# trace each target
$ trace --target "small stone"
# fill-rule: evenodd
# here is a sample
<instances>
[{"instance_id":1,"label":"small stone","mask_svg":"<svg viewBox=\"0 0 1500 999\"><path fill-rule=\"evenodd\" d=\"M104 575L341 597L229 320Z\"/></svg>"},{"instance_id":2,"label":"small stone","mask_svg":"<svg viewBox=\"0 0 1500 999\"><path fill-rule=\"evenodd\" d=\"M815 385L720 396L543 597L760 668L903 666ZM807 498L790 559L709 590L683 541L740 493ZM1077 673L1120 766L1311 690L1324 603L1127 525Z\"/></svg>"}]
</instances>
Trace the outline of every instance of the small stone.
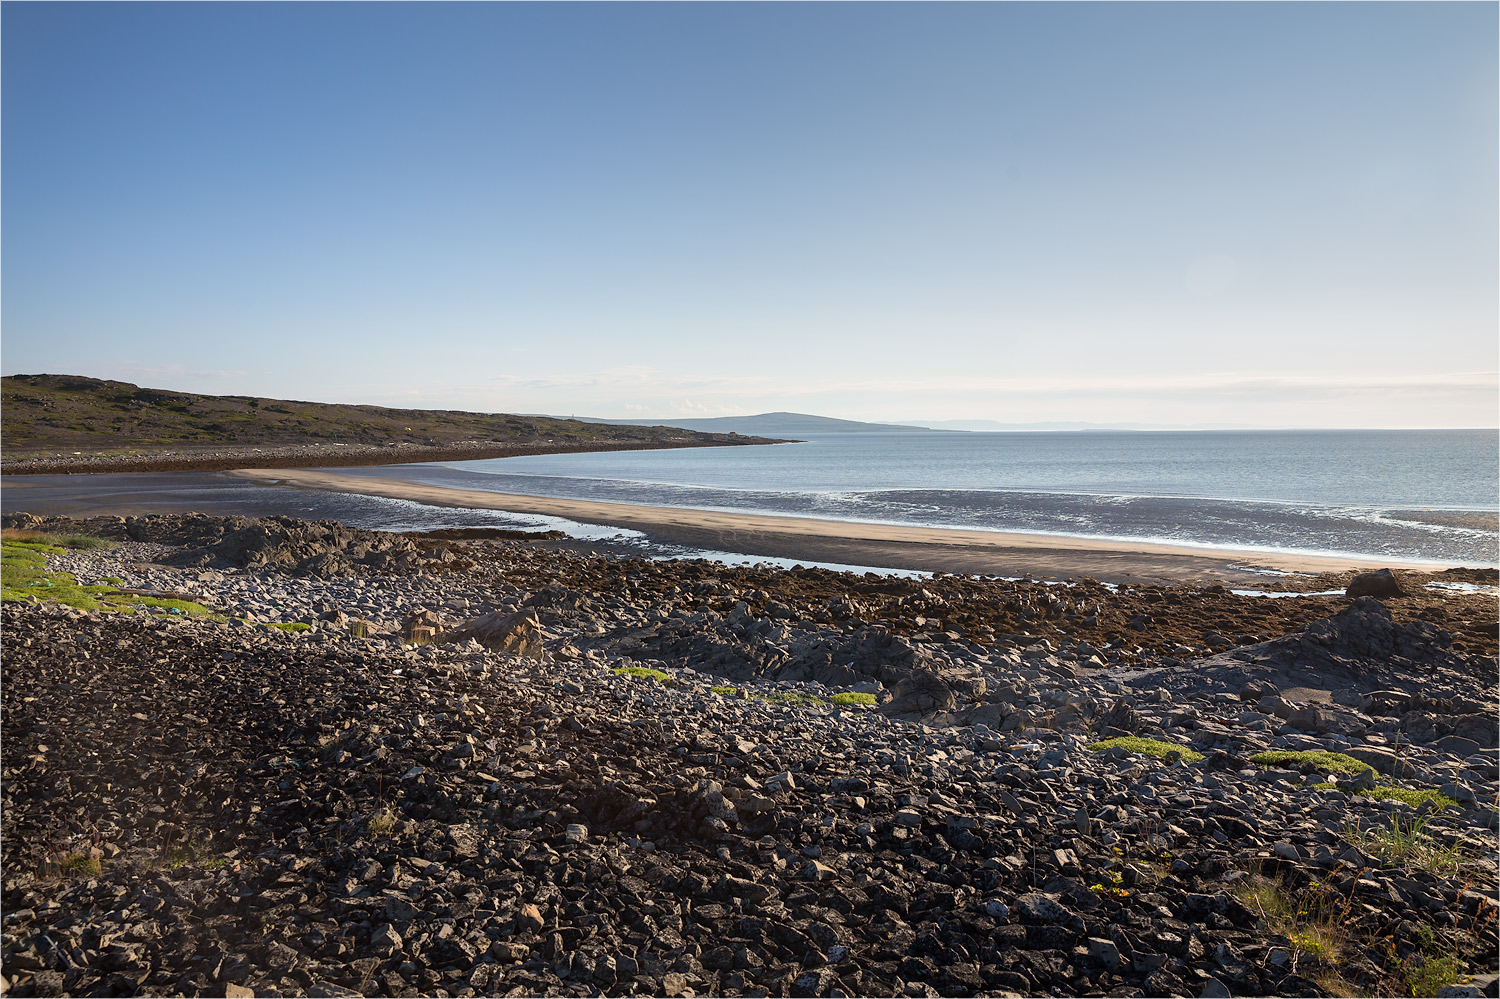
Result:
<instances>
[{"instance_id":1,"label":"small stone","mask_svg":"<svg viewBox=\"0 0 1500 999\"><path fill-rule=\"evenodd\" d=\"M515 918L517 929L522 931L539 932L545 927L545 921L538 906L534 904L529 903L522 906Z\"/></svg>"},{"instance_id":2,"label":"small stone","mask_svg":"<svg viewBox=\"0 0 1500 999\"><path fill-rule=\"evenodd\" d=\"M1231 992L1222 982L1215 978L1209 978L1200 993L1200 999L1229 999Z\"/></svg>"},{"instance_id":3,"label":"small stone","mask_svg":"<svg viewBox=\"0 0 1500 999\"><path fill-rule=\"evenodd\" d=\"M986 902L985 909L986 913L992 918L1003 923L1009 920L1010 912L1009 906L997 899L992 899Z\"/></svg>"},{"instance_id":4,"label":"small stone","mask_svg":"<svg viewBox=\"0 0 1500 999\"><path fill-rule=\"evenodd\" d=\"M895 820L897 824L910 827L920 826L922 822L922 817L920 813L912 809L901 809L895 815Z\"/></svg>"},{"instance_id":5,"label":"small stone","mask_svg":"<svg viewBox=\"0 0 1500 999\"><path fill-rule=\"evenodd\" d=\"M755 902L764 901L770 894L770 889L756 882L726 874L720 880L717 886L717 893L722 897L736 897Z\"/></svg>"},{"instance_id":6,"label":"small stone","mask_svg":"<svg viewBox=\"0 0 1500 999\"><path fill-rule=\"evenodd\" d=\"M1355 790L1373 790L1377 785L1374 770L1365 769L1347 780L1338 782L1340 787Z\"/></svg>"},{"instance_id":7,"label":"small stone","mask_svg":"<svg viewBox=\"0 0 1500 999\"><path fill-rule=\"evenodd\" d=\"M1451 782L1440 785L1439 792L1459 802L1473 802L1475 797L1473 791L1467 786L1455 782Z\"/></svg>"},{"instance_id":8,"label":"small stone","mask_svg":"<svg viewBox=\"0 0 1500 999\"><path fill-rule=\"evenodd\" d=\"M1017 909L1023 917L1037 922L1050 923L1063 923L1068 921L1074 916L1070 911L1048 896L1038 893L1027 893L1017 898Z\"/></svg>"},{"instance_id":9,"label":"small stone","mask_svg":"<svg viewBox=\"0 0 1500 999\"><path fill-rule=\"evenodd\" d=\"M587 826L582 824L570 824L566 827L565 834L566 840L571 843L583 843L589 838L589 830Z\"/></svg>"},{"instance_id":10,"label":"small stone","mask_svg":"<svg viewBox=\"0 0 1500 999\"><path fill-rule=\"evenodd\" d=\"M823 995L834 982L835 976L827 968L823 968L807 972L795 979L790 988L790 996L795 997L818 997Z\"/></svg>"},{"instance_id":11,"label":"small stone","mask_svg":"<svg viewBox=\"0 0 1500 999\"><path fill-rule=\"evenodd\" d=\"M401 952L404 946L404 941L397 931L389 924L381 924L374 932L371 937L371 950L379 955L388 957Z\"/></svg>"},{"instance_id":12,"label":"small stone","mask_svg":"<svg viewBox=\"0 0 1500 999\"><path fill-rule=\"evenodd\" d=\"M802 875L803 879L818 881L825 881L833 879L836 875L834 869L815 860L809 863L803 868Z\"/></svg>"},{"instance_id":13,"label":"small stone","mask_svg":"<svg viewBox=\"0 0 1500 999\"><path fill-rule=\"evenodd\" d=\"M489 954L499 962L513 963L525 960L530 952L530 948L524 945L509 941L494 941L489 948Z\"/></svg>"},{"instance_id":14,"label":"small stone","mask_svg":"<svg viewBox=\"0 0 1500 999\"><path fill-rule=\"evenodd\" d=\"M1089 938L1088 945L1090 958L1102 964L1111 971L1115 970L1121 965L1121 956L1116 944L1107 939L1099 938Z\"/></svg>"}]
</instances>

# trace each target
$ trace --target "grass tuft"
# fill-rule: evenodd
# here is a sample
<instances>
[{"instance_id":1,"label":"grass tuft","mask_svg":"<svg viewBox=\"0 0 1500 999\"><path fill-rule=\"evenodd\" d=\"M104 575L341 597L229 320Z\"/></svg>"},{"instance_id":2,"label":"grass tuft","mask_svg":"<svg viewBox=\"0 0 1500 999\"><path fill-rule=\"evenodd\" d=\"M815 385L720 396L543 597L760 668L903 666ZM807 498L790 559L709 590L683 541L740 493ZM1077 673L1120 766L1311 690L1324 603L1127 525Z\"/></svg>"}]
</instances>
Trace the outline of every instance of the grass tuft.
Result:
<instances>
[{"instance_id":1,"label":"grass tuft","mask_svg":"<svg viewBox=\"0 0 1500 999\"><path fill-rule=\"evenodd\" d=\"M876 705L876 695L872 693L846 692L841 692L833 695L831 699L835 705Z\"/></svg>"},{"instance_id":2,"label":"grass tuft","mask_svg":"<svg viewBox=\"0 0 1500 999\"><path fill-rule=\"evenodd\" d=\"M289 633L300 633L310 630L311 626L307 623L303 622L272 622L270 626Z\"/></svg>"},{"instance_id":3,"label":"grass tuft","mask_svg":"<svg viewBox=\"0 0 1500 999\"><path fill-rule=\"evenodd\" d=\"M1401 962L1400 971L1409 997L1437 996L1441 987L1458 983L1465 973L1465 963L1454 957L1433 957L1413 954Z\"/></svg>"},{"instance_id":4,"label":"grass tuft","mask_svg":"<svg viewBox=\"0 0 1500 999\"><path fill-rule=\"evenodd\" d=\"M97 858L77 853L64 856L56 865L56 870L59 876L71 878L88 878L99 877L102 872L101 861Z\"/></svg>"},{"instance_id":5,"label":"grass tuft","mask_svg":"<svg viewBox=\"0 0 1500 999\"><path fill-rule=\"evenodd\" d=\"M1118 748L1134 754L1156 757L1165 757L1171 753L1179 753L1183 762L1196 762L1204 759L1204 755L1186 747L1158 740L1132 736L1121 736L1094 743L1087 747L1090 751L1101 752L1108 749Z\"/></svg>"},{"instance_id":6,"label":"grass tuft","mask_svg":"<svg viewBox=\"0 0 1500 999\"><path fill-rule=\"evenodd\" d=\"M395 814L389 807L380 807L368 818L367 827L371 835L377 837L386 837L394 830L397 819Z\"/></svg>"},{"instance_id":7,"label":"grass tuft","mask_svg":"<svg viewBox=\"0 0 1500 999\"><path fill-rule=\"evenodd\" d=\"M0 529L0 540L38 549L52 553L61 553L64 549L83 550L93 550L113 547L117 543L106 539L83 535L61 535L38 531L12 528Z\"/></svg>"},{"instance_id":8,"label":"grass tuft","mask_svg":"<svg viewBox=\"0 0 1500 999\"><path fill-rule=\"evenodd\" d=\"M1349 941L1347 927L1348 902L1329 887L1315 882L1304 890L1293 890L1283 879L1254 875L1242 881L1234 891L1235 896L1250 909L1259 914L1265 928L1286 938L1300 959L1307 959L1327 977L1337 976L1339 964Z\"/></svg>"},{"instance_id":9,"label":"grass tuft","mask_svg":"<svg viewBox=\"0 0 1500 999\"><path fill-rule=\"evenodd\" d=\"M1407 869L1418 868L1442 875L1455 874L1466 858L1457 845L1443 846L1427 831L1432 816L1415 816L1405 817L1393 814L1389 818L1389 822L1362 829L1352 823L1345 827L1345 839L1353 845L1386 863L1398 864Z\"/></svg>"}]
</instances>

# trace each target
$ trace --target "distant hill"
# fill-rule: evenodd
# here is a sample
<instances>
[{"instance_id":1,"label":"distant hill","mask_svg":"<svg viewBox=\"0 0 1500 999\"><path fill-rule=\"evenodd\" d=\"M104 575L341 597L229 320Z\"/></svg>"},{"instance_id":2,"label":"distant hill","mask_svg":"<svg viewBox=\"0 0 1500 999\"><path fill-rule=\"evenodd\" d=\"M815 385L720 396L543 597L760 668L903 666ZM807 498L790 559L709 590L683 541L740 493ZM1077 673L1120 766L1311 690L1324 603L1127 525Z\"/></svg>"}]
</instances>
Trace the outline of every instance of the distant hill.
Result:
<instances>
[{"instance_id":1,"label":"distant hill","mask_svg":"<svg viewBox=\"0 0 1500 999\"><path fill-rule=\"evenodd\" d=\"M926 427L852 421L805 414L785 412L773 412L756 415L693 419L645 420L618 420L582 417L587 422L613 425L664 426L713 433L733 433L774 437L790 434L847 432L852 433L921 432L931 429Z\"/></svg>"},{"instance_id":2,"label":"distant hill","mask_svg":"<svg viewBox=\"0 0 1500 999\"><path fill-rule=\"evenodd\" d=\"M919 426L936 430L970 431L975 432L1032 431L1128 431L1151 430L1246 430L1267 428L1248 424L1205 424L1177 425L1134 423L1045 422L1029 423L1006 423L990 420L948 420L944 421L913 421Z\"/></svg>"},{"instance_id":3,"label":"distant hill","mask_svg":"<svg viewBox=\"0 0 1500 999\"><path fill-rule=\"evenodd\" d=\"M81 376L44 374L7 376L0 380L0 422L6 459L45 452L155 450L163 447L264 446L319 444L437 447L474 443L536 446L551 444L583 450L592 445L638 444L675 446L751 442L725 434L698 434L675 428L632 425L619 427L543 417L323 403L240 396L213 396L151 388Z\"/></svg>"}]
</instances>

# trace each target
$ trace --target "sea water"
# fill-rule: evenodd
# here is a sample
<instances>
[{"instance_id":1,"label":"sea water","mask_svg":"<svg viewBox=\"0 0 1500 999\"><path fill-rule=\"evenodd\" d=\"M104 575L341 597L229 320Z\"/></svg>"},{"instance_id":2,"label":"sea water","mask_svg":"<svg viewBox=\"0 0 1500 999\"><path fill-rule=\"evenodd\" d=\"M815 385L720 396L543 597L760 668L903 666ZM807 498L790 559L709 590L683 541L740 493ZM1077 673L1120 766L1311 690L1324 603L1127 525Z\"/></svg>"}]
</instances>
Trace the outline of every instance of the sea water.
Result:
<instances>
[{"instance_id":1,"label":"sea water","mask_svg":"<svg viewBox=\"0 0 1500 999\"><path fill-rule=\"evenodd\" d=\"M497 492L905 525L1045 533L1077 537L1495 565L1500 484L1496 431L1330 431L1072 432L817 434L792 444L529 456L335 471Z\"/></svg>"}]
</instances>

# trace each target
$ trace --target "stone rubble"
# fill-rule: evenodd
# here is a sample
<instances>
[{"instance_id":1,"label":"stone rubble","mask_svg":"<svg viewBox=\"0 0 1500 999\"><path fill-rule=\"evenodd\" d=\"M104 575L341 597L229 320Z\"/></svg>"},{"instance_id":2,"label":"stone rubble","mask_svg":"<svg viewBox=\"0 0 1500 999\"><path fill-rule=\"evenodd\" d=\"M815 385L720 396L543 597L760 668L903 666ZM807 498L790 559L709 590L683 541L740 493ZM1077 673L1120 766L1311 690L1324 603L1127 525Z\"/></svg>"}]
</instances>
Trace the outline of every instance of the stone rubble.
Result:
<instances>
[{"instance_id":1,"label":"stone rubble","mask_svg":"<svg viewBox=\"0 0 1500 999\"><path fill-rule=\"evenodd\" d=\"M1346 955L1343 977L1366 988L1389 987L1398 961L1416 952L1455 955L1492 995L1497 937L1496 663L1480 631L1453 636L1435 621L1484 613L1484 598L1445 596L1427 604L1306 598L1321 616L1288 624L1308 609L1240 607L1247 598L1186 588L1053 587L952 578L914 580L610 558L518 541L421 539L294 521L186 516L68 524L6 520L120 537L115 549L49 556L49 567L142 590L192 595L225 621L4 603L3 991L17 995L1324 995L1304 947L1272 930L1236 889L1254 874L1332 891L1351 937L1372 942ZM1321 786L1325 775L1254 767L1247 757L1269 748L1337 750L1457 799L1456 807L1419 811L1429 833L1469 858L1450 874L1385 863L1349 837L1419 810ZM1117 734L1160 738L1206 755L1201 764L1086 748ZM1217 648L1166 626L1195 617L1199 632L1276 624L1281 636ZM1103 640L1110 628L1187 650ZM839 691L871 692L875 706L828 704ZM1163 604L1153 636L1128 625ZM616 672L630 666L664 671L668 682ZM301 634L259 626L298 621Z\"/></svg>"}]
</instances>

